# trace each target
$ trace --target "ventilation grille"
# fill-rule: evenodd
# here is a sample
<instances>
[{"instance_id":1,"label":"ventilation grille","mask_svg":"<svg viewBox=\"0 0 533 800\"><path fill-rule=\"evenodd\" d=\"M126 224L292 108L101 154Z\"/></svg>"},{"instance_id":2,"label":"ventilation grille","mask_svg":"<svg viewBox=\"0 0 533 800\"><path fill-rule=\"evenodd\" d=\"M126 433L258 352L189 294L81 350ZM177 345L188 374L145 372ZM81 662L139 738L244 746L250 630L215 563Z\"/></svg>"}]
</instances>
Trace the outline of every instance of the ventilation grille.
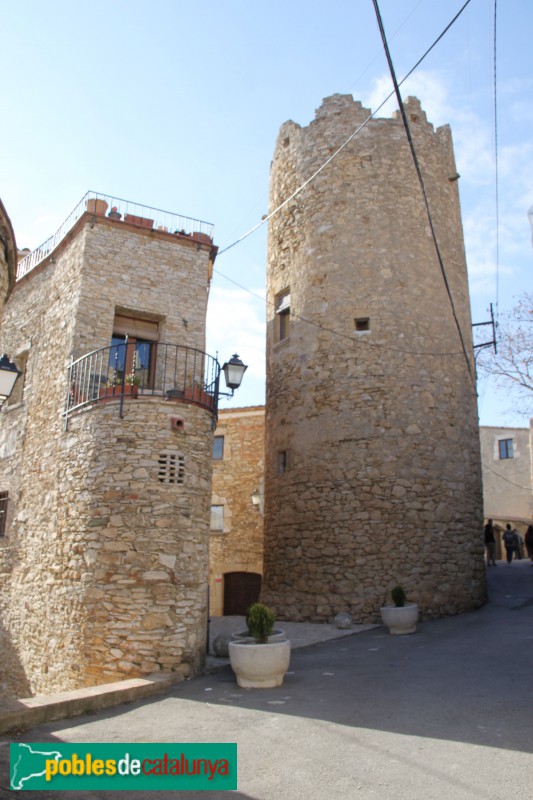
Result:
<instances>
[{"instance_id":1,"label":"ventilation grille","mask_svg":"<svg viewBox=\"0 0 533 800\"><path fill-rule=\"evenodd\" d=\"M161 453L158 462L159 466L158 475L159 482L170 484L183 484L185 471L184 468L184 455L173 453Z\"/></svg>"}]
</instances>

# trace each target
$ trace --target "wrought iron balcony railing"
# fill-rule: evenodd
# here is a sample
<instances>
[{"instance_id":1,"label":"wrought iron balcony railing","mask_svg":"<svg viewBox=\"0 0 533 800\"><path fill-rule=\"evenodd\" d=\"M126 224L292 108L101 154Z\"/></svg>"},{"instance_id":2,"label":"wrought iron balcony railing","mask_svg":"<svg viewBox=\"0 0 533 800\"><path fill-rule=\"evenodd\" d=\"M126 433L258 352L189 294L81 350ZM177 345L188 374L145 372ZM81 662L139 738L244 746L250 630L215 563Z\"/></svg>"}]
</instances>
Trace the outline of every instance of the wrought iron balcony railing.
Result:
<instances>
[{"instance_id":1,"label":"wrought iron balcony railing","mask_svg":"<svg viewBox=\"0 0 533 800\"><path fill-rule=\"evenodd\" d=\"M114 400L118 401L119 415L123 416L123 401L152 396L170 400L180 400L201 406L209 410L216 418L218 402L220 367L217 359L201 351L189 347L158 342L125 341L89 353L72 362L68 369L68 390L64 414L67 426L69 416L74 412L90 405Z\"/></svg>"},{"instance_id":2,"label":"wrought iron balcony railing","mask_svg":"<svg viewBox=\"0 0 533 800\"><path fill-rule=\"evenodd\" d=\"M84 213L88 212L133 224L142 227L191 237L206 241L212 241L213 224L107 195L89 191L76 206L54 235L18 263L16 280L18 281L45 259L49 257Z\"/></svg>"}]
</instances>

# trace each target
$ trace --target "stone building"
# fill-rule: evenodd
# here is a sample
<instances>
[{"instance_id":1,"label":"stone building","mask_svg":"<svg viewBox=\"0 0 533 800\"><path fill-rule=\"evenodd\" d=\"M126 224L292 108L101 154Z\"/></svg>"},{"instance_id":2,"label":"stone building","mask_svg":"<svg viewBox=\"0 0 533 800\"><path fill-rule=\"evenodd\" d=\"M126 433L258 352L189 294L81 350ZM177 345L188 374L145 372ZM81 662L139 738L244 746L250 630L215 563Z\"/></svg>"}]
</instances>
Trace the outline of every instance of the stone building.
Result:
<instances>
[{"instance_id":1,"label":"stone building","mask_svg":"<svg viewBox=\"0 0 533 800\"><path fill-rule=\"evenodd\" d=\"M401 583L426 616L457 613L481 605L485 599L485 577L482 556L482 492L471 320L456 169L449 126L434 130L416 98L409 98L405 105L457 319L452 312L401 118L373 119L305 189L270 220L267 275L267 382L265 460L265 552L263 599L274 607L279 618L325 620L344 610L361 622L374 622L393 585ZM348 94L326 98L307 128L289 121L280 129L271 169L270 209L278 208L371 114Z\"/></svg>"},{"instance_id":2,"label":"stone building","mask_svg":"<svg viewBox=\"0 0 533 800\"><path fill-rule=\"evenodd\" d=\"M494 426L480 427L481 454L483 479L484 514L486 519L493 519L495 526L502 531L508 522L519 531L523 537L528 526L533 520L533 449L532 445L533 435L533 420L528 428L492 427ZM497 543L499 556L501 553L501 542L498 538Z\"/></svg>"},{"instance_id":3,"label":"stone building","mask_svg":"<svg viewBox=\"0 0 533 800\"><path fill-rule=\"evenodd\" d=\"M204 657L207 616L208 555L213 433L218 387L219 364L204 353L207 297L215 254L209 224L88 193L55 236L19 263L16 283L5 278L13 268L13 244L4 247L0 291L12 287L2 312L1 346L23 372L16 391L0 415L0 485L5 511L0 546L0 633L2 645L1 691L18 694L47 693L162 671L188 673L199 669Z\"/></svg>"},{"instance_id":4,"label":"stone building","mask_svg":"<svg viewBox=\"0 0 533 800\"><path fill-rule=\"evenodd\" d=\"M259 599L263 567L263 481L264 459L264 406L220 410L214 438L210 554L210 614L215 615L244 614L249 605Z\"/></svg>"}]
</instances>

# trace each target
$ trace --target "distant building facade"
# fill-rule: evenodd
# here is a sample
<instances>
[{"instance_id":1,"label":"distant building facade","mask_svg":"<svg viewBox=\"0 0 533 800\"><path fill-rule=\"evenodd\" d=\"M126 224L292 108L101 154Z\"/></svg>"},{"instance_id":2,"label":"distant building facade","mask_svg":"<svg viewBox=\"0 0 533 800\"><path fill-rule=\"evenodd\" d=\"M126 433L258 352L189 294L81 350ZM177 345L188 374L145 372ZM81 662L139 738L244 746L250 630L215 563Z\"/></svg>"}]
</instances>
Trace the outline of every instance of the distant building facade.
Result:
<instances>
[{"instance_id":1,"label":"distant building facade","mask_svg":"<svg viewBox=\"0 0 533 800\"><path fill-rule=\"evenodd\" d=\"M257 601L260 596L263 567L263 542L264 530L263 519L264 426L265 410L263 406L220 410L214 438L210 549L210 611L212 615L243 615L251 603Z\"/></svg>"},{"instance_id":2,"label":"distant building facade","mask_svg":"<svg viewBox=\"0 0 533 800\"><path fill-rule=\"evenodd\" d=\"M486 426L480 427L481 452L483 476L484 517L492 519L497 526L503 530L508 522L523 535L528 525L533 522L533 421L528 428L519 428Z\"/></svg>"},{"instance_id":3,"label":"distant building facade","mask_svg":"<svg viewBox=\"0 0 533 800\"><path fill-rule=\"evenodd\" d=\"M449 127L434 130L417 100L410 97L405 104L458 322L449 302L401 118L373 119L318 177L270 220L267 275L267 388L265 436L265 554L263 597L281 618L324 621L341 611L350 612L357 621L375 621L393 586L400 583L426 616L457 613L483 604L486 591L482 541L483 508L471 320L455 161ZM326 99L307 128L288 121L280 129L271 169L270 206L272 211L304 183L371 114L350 96L336 95ZM466 356L457 329L462 331Z\"/></svg>"}]
</instances>

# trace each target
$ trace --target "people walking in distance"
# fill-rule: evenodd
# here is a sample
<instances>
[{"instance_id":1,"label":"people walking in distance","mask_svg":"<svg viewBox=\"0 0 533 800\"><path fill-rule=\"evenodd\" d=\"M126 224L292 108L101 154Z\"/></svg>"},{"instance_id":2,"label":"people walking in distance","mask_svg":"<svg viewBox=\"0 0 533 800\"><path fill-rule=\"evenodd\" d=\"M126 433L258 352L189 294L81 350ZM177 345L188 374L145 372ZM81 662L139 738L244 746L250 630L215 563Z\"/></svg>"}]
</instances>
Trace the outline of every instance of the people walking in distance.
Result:
<instances>
[{"instance_id":1,"label":"people walking in distance","mask_svg":"<svg viewBox=\"0 0 533 800\"><path fill-rule=\"evenodd\" d=\"M495 559L495 541L493 520L489 519L484 529L484 539L486 550L486 556L487 566L497 566Z\"/></svg>"},{"instance_id":2,"label":"people walking in distance","mask_svg":"<svg viewBox=\"0 0 533 800\"><path fill-rule=\"evenodd\" d=\"M513 533L515 536L515 556L518 560L522 560L523 543L523 539L517 529L513 529Z\"/></svg>"},{"instance_id":3,"label":"people walking in distance","mask_svg":"<svg viewBox=\"0 0 533 800\"><path fill-rule=\"evenodd\" d=\"M528 557L530 558L531 564L533 567L533 524L530 524L527 529L525 536L525 543Z\"/></svg>"},{"instance_id":4,"label":"people walking in distance","mask_svg":"<svg viewBox=\"0 0 533 800\"><path fill-rule=\"evenodd\" d=\"M507 564L511 565L515 550L516 542L515 532L512 530L511 525L507 522L506 528L503 534L503 542L505 547L507 559Z\"/></svg>"}]
</instances>

